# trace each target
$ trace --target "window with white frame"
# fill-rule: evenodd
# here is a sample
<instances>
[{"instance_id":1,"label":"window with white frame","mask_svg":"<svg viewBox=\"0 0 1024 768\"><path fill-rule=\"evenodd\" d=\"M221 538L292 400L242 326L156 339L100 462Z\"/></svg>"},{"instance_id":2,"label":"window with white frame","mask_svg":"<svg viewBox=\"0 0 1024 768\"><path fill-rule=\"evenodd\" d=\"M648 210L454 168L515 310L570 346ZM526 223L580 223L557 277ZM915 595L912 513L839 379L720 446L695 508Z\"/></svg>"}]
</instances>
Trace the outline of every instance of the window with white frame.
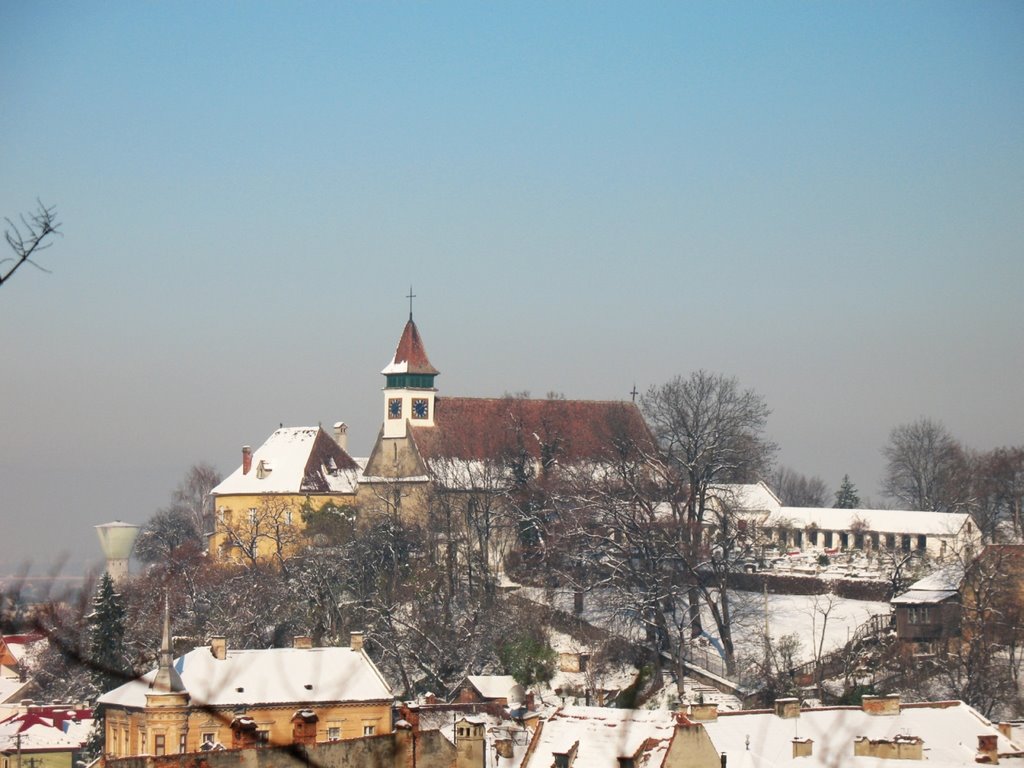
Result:
<instances>
[{"instance_id":1,"label":"window with white frame","mask_svg":"<svg viewBox=\"0 0 1024 768\"><path fill-rule=\"evenodd\" d=\"M931 606L908 606L908 622L911 624L926 624L931 622Z\"/></svg>"}]
</instances>

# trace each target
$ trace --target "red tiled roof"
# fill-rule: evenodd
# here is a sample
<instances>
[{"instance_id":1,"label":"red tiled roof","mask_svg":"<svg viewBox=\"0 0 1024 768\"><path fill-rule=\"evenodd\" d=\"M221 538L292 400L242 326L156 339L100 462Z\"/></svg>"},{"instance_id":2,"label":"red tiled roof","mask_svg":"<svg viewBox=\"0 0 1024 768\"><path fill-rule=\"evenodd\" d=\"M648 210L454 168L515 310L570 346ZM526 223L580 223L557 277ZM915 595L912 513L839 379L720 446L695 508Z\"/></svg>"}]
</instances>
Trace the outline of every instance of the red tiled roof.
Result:
<instances>
[{"instance_id":1,"label":"red tiled roof","mask_svg":"<svg viewBox=\"0 0 1024 768\"><path fill-rule=\"evenodd\" d=\"M358 465L353 458L344 450L322 428L318 430L306 464L300 488L302 492L330 492L332 488L331 483L324 474L324 467L330 467L332 462L337 470L358 470Z\"/></svg>"},{"instance_id":2,"label":"red tiled roof","mask_svg":"<svg viewBox=\"0 0 1024 768\"><path fill-rule=\"evenodd\" d=\"M9 644L29 644L44 639L45 635L38 633L29 633L27 634L11 634L2 636L2 640Z\"/></svg>"},{"instance_id":3,"label":"red tiled roof","mask_svg":"<svg viewBox=\"0 0 1024 768\"><path fill-rule=\"evenodd\" d=\"M653 450L654 440L636 404L613 401L590 401L546 399L436 397L433 427L414 427L412 431L417 446L423 458L456 458L470 460L497 460L524 452L534 460L552 458L561 461L602 460L608 458L627 442L647 450Z\"/></svg>"},{"instance_id":4,"label":"red tiled roof","mask_svg":"<svg viewBox=\"0 0 1024 768\"><path fill-rule=\"evenodd\" d=\"M424 346L416 325L410 316L400 339L391 365L406 363L407 367L406 372L412 374L421 374L438 375L439 371L434 368L427 357Z\"/></svg>"}]
</instances>

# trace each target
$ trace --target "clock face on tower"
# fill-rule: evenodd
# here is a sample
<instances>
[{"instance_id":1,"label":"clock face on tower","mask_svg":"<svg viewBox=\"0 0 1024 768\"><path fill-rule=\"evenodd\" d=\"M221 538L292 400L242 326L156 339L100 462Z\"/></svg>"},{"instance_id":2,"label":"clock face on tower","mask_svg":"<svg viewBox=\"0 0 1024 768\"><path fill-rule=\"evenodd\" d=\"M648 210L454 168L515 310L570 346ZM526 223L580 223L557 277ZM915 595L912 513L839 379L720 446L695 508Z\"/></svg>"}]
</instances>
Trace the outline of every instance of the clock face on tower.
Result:
<instances>
[{"instance_id":1,"label":"clock face on tower","mask_svg":"<svg viewBox=\"0 0 1024 768\"><path fill-rule=\"evenodd\" d=\"M388 402L388 417L391 419L397 419L402 417L402 403L401 398L390 398Z\"/></svg>"},{"instance_id":2,"label":"clock face on tower","mask_svg":"<svg viewBox=\"0 0 1024 768\"><path fill-rule=\"evenodd\" d=\"M425 398L414 398L412 401L412 416L416 419L424 419L428 418L429 408L429 401Z\"/></svg>"}]
</instances>

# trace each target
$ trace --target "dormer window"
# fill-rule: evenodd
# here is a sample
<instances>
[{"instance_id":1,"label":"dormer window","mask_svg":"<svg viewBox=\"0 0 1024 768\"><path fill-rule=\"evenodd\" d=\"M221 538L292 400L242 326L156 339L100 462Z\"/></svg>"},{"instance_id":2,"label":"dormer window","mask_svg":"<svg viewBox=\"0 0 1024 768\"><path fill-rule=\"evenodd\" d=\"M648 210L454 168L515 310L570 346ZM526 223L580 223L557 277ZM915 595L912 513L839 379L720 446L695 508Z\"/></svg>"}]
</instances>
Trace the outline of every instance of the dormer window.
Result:
<instances>
[{"instance_id":1,"label":"dormer window","mask_svg":"<svg viewBox=\"0 0 1024 768\"><path fill-rule=\"evenodd\" d=\"M265 479L273 470L270 460L265 460L260 460L257 466L257 475L258 479Z\"/></svg>"}]
</instances>

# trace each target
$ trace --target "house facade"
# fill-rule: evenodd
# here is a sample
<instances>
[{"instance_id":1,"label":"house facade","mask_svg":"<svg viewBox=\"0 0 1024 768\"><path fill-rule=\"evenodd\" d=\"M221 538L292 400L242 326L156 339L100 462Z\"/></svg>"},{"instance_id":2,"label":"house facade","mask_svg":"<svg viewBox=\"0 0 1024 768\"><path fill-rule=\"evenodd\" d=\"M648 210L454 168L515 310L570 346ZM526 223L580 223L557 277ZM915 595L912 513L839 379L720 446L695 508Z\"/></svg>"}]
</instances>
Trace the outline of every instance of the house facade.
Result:
<instances>
[{"instance_id":1,"label":"house facade","mask_svg":"<svg viewBox=\"0 0 1024 768\"><path fill-rule=\"evenodd\" d=\"M105 755L110 758L180 754L215 749L319 743L392 733L392 690L362 647L362 633L353 633L351 647L313 648L307 638L296 638L295 647L253 650L230 650L224 637L214 637L209 646L196 648L175 660L170 653L169 619L165 618L164 633L158 668L101 696L98 703L105 715Z\"/></svg>"},{"instance_id":2,"label":"house facade","mask_svg":"<svg viewBox=\"0 0 1024 768\"><path fill-rule=\"evenodd\" d=\"M283 427L277 430L254 452L246 445L242 450L242 464L210 492L214 502L214 528L209 537L208 549L216 558L229 562L263 561L288 558L305 545L305 514L330 509L343 511L352 507L356 500L360 468L343 447L345 424L337 424L334 438L320 427Z\"/></svg>"}]
</instances>

